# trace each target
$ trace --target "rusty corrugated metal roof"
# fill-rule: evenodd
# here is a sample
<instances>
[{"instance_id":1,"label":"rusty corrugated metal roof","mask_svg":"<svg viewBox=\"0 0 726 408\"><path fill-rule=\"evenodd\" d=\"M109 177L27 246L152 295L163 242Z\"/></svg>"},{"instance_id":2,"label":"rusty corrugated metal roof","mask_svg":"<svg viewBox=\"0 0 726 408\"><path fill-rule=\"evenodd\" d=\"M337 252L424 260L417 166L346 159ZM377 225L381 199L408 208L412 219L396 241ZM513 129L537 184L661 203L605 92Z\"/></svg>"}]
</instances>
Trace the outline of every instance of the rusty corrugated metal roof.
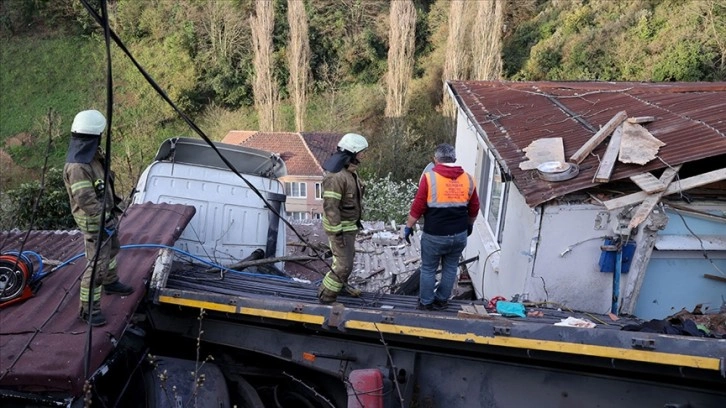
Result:
<instances>
[{"instance_id":1,"label":"rusty corrugated metal roof","mask_svg":"<svg viewBox=\"0 0 726 408\"><path fill-rule=\"evenodd\" d=\"M549 182L539 179L533 170L521 170L518 165L526 159L524 150L532 141L542 138L562 137L566 158L570 157L619 111L626 111L629 117L640 116L654 116L656 121L644 125L651 134L666 144L659 149L658 158L644 165L616 163L610 182L626 179L639 173L659 170L667 167L722 156L726 159L726 82L708 83L557 82L455 81L449 81L451 90L493 148L504 171L509 174L529 205L533 207L557 197L597 186L592 180L607 146L602 142L580 165L580 174L571 180L558 182Z\"/></svg>"},{"instance_id":2,"label":"rusty corrugated metal roof","mask_svg":"<svg viewBox=\"0 0 726 408\"><path fill-rule=\"evenodd\" d=\"M79 306L79 284L86 263L83 257L47 275L34 297L1 309L0 340L0 387L23 391L76 396L81 393L83 385L85 351L83 346L87 325L78 320ZM151 275L159 248L130 248L122 250L118 256L118 274L124 282L134 287L134 293L125 297L104 295L102 299L102 310L108 321L107 325L94 329L91 371L95 371L114 348L114 341L119 338L144 295L147 281ZM144 203L130 206L119 227L121 244L156 244L172 246L194 214L194 207L175 204L160 204ZM83 236L79 231L31 231L29 235L22 231L0 232L0 252L32 251L50 260L65 262L84 251ZM43 271L48 271L53 267L46 265ZM41 265L34 265L38 271Z\"/></svg>"}]
</instances>

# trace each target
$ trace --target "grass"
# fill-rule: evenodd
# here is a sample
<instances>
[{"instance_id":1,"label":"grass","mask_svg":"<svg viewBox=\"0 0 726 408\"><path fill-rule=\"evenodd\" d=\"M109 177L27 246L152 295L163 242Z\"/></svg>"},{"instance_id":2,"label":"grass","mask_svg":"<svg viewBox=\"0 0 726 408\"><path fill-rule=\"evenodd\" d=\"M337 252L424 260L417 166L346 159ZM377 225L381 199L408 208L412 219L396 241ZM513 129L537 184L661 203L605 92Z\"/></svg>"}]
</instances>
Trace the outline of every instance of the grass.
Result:
<instances>
[{"instance_id":1,"label":"grass","mask_svg":"<svg viewBox=\"0 0 726 408\"><path fill-rule=\"evenodd\" d=\"M8 38L0 49L0 62L4 67L0 72L0 89L2 89L2 103L0 103L0 142L21 132L31 132L39 119L45 117L49 109L57 111L61 116L62 122L69 127L75 113L92 106L103 109L105 96L104 85L105 69L103 65L104 51L101 44L91 39L75 37L49 38L40 39L24 37L23 39Z\"/></svg>"},{"instance_id":2,"label":"grass","mask_svg":"<svg viewBox=\"0 0 726 408\"><path fill-rule=\"evenodd\" d=\"M105 109L105 67L103 62L104 50L101 43L90 38L70 37L44 38L28 37L18 38L5 38L0 51L0 63L4 67L0 72L0 146L10 153L16 163L20 163L27 168L37 168L42 165L48 131L46 119L50 110L56 113L56 132L64 138L55 143L55 150L51 155L51 164L58 165L63 161L66 140L74 116L78 111L94 107L101 110ZM7 140L21 133L30 133L32 143L10 148L6 145Z\"/></svg>"}]
</instances>

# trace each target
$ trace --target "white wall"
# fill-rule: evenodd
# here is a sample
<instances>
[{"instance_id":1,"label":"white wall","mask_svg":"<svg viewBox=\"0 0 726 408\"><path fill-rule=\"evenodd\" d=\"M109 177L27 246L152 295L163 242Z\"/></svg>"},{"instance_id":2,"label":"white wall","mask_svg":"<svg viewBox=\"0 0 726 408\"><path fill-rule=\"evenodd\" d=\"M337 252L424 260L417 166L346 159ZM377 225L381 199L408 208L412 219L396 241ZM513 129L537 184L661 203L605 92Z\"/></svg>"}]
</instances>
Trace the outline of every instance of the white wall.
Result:
<instances>
[{"instance_id":1,"label":"white wall","mask_svg":"<svg viewBox=\"0 0 726 408\"><path fill-rule=\"evenodd\" d=\"M525 292L525 284L532 268L534 245L537 235L539 218L537 210L530 209L511 182L509 188L501 249L491 233L483 215L479 213L472 234L469 238L463 257L467 259L478 256L479 260L467 265L477 297L490 299L495 296L503 296L508 297ZM465 116L459 111L456 142L457 163L476 178L479 172L476 161L485 145L483 140Z\"/></svg>"},{"instance_id":2,"label":"white wall","mask_svg":"<svg viewBox=\"0 0 726 408\"><path fill-rule=\"evenodd\" d=\"M573 309L602 313L609 313L612 303L612 289L613 273L600 273L599 260L605 236L612 235L614 222L617 212L609 213L609 223L602 207L586 204L552 204L545 207L542 219L540 238L536 254L533 275L529 277L527 285L531 300L556 302ZM619 303L622 304L624 298L630 295L637 272L633 270L621 276L620 285L621 290Z\"/></svg>"}]
</instances>

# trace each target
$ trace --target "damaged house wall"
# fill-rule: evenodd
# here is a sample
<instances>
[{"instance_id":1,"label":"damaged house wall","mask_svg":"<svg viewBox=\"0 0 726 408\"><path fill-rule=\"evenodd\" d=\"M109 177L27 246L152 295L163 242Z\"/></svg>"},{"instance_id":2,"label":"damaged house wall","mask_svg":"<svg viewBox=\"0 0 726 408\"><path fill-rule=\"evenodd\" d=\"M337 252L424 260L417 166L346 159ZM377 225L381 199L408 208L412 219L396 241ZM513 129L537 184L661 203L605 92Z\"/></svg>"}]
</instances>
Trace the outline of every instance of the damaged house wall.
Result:
<instances>
[{"instance_id":1,"label":"damaged house wall","mask_svg":"<svg viewBox=\"0 0 726 408\"><path fill-rule=\"evenodd\" d=\"M640 285L634 289L637 295L632 299L633 305L625 304L635 315L647 318L654 318L671 315L684 308L691 311L700 306L703 312L714 312L722 308L726 299L726 205L722 202L697 202L687 206L700 213L677 210L666 206L667 225L656 237L655 246Z\"/></svg>"}]
</instances>

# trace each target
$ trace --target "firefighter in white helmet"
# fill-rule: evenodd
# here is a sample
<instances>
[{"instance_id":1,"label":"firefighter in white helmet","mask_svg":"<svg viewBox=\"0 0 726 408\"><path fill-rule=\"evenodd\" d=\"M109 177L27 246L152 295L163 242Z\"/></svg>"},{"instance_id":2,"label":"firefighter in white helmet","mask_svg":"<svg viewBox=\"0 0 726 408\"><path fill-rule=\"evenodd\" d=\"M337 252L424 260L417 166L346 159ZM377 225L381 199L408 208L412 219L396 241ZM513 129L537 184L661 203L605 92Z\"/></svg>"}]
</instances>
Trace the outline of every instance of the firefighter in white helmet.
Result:
<instances>
[{"instance_id":1,"label":"firefighter in white helmet","mask_svg":"<svg viewBox=\"0 0 726 408\"><path fill-rule=\"evenodd\" d=\"M114 174L110 173L110 185L105 185L104 171L105 159L99 147L101 136L106 127L106 118L98 110L85 110L76 115L71 127L71 137L64 168L64 183L69 196L72 214L78 227L84 235L87 265L81 281L80 296L80 318L96 327L105 324L106 320L100 309L102 287L109 294L127 295L133 292L133 288L120 282L116 270L116 259L120 246L117 230L120 198L116 196L113 185ZM97 257L94 287L90 287L91 275L95 257ZM99 231L103 231L101 248L97 254ZM102 213L104 199L106 214Z\"/></svg>"},{"instance_id":2,"label":"firefighter in white helmet","mask_svg":"<svg viewBox=\"0 0 726 408\"><path fill-rule=\"evenodd\" d=\"M335 302L339 293L344 289L353 296L360 296L360 291L349 286L347 282L349 276L353 269L355 252L355 240L358 230L362 229L361 218L364 187L356 171L364 152L368 147L368 143L365 137L354 133L346 133L339 142L337 151L322 165L326 173L323 180L323 214L322 221L324 229L328 238L333 257L332 269L324 277L318 291L319 301L324 304L329 304Z\"/></svg>"}]
</instances>

